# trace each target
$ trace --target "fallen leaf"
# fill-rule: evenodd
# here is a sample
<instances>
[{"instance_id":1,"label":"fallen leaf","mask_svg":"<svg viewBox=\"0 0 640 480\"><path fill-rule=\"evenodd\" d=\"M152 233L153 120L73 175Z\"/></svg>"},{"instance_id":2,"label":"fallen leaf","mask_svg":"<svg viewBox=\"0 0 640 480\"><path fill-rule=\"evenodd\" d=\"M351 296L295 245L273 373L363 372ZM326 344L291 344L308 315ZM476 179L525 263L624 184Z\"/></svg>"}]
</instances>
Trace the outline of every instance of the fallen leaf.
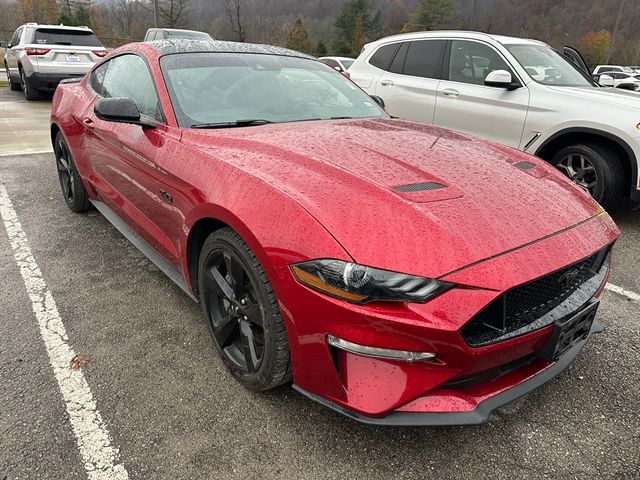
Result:
<instances>
[{"instance_id":1,"label":"fallen leaf","mask_svg":"<svg viewBox=\"0 0 640 480\"><path fill-rule=\"evenodd\" d=\"M74 370L77 370L85 366L89 363L90 359L89 356L82 354L76 354L72 359L70 363L70 368Z\"/></svg>"}]
</instances>

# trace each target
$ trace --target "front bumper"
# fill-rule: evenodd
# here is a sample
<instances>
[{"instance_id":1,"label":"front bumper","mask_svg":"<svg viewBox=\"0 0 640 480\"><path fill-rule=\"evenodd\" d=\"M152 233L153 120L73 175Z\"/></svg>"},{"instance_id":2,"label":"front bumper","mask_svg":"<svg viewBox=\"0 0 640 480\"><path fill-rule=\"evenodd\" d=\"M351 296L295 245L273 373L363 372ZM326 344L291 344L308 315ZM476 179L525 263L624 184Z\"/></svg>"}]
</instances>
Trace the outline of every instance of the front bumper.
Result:
<instances>
[{"instance_id":1,"label":"front bumper","mask_svg":"<svg viewBox=\"0 0 640 480\"><path fill-rule=\"evenodd\" d=\"M403 424L425 424L476 423L484 421L491 410L535 388L559 373L584 346L578 344L556 361L540 358L540 352L548 345L555 325L549 324L499 342L473 347L462 337L461 330L486 307L515 287L550 274L606 248L614 242L619 232L607 214L601 214L567 231L445 276L441 279L459 285L424 304L385 303L354 305L324 295L298 284L289 267L278 268L276 287L290 342L294 384L298 390L328 406L355 418L372 423ZM366 356L330 345L329 335L354 344L404 352L434 352L437 357L424 361L404 361Z\"/></svg>"},{"instance_id":2,"label":"front bumper","mask_svg":"<svg viewBox=\"0 0 640 480\"><path fill-rule=\"evenodd\" d=\"M531 392L557 376L567 368L584 347L590 336L601 332L605 329L599 322L595 321L587 338L578 343L563 355L560 359L543 370L514 386L480 402L476 408L470 411L450 412L425 412L395 411L382 418L367 416L351 410L308 392L294 384L293 388L309 398L348 417L366 424L385 426L441 426L481 424L487 422L491 413L495 410Z\"/></svg>"}]
</instances>

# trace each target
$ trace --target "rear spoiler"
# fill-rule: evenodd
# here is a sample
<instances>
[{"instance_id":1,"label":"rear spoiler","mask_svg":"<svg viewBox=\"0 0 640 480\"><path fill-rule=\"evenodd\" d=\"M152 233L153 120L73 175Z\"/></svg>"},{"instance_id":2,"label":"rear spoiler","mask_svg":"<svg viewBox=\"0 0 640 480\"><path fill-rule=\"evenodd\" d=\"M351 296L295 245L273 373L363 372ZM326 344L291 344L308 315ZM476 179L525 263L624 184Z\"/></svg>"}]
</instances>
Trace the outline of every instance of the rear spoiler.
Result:
<instances>
[{"instance_id":1,"label":"rear spoiler","mask_svg":"<svg viewBox=\"0 0 640 480\"><path fill-rule=\"evenodd\" d=\"M84 77L69 77L71 78L66 78L60 81L59 83L62 84L68 84L79 83L82 79Z\"/></svg>"}]
</instances>

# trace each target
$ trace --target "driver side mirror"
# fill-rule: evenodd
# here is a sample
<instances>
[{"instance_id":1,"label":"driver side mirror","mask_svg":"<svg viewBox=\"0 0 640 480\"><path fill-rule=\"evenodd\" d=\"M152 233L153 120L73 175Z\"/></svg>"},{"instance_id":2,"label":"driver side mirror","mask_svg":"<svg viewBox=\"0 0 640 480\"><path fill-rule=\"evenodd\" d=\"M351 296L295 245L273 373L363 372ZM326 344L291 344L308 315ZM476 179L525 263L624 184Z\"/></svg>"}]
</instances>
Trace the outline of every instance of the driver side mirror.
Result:
<instances>
[{"instance_id":1,"label":"driver side mirror","mask_svg":"<svg viewBox=\"0 0 640 480\"><path fill-rule=\"evenodd\" d=\"M604 74L600 76L599 83L601 86L608 87L615 87L615 83L614 78L608 75Z\"/></svg>"},{"instance_id":2,"label":"driver side mirror","mask_svg":"<svg viewBox=\"0 0 640 480\"><path fill-rule=\"evenodd\" d=\"M102 120L112 122L133 124L142 126L144 128L153 128L158 124L146 116L143 118L136 104L131 98L125 97L115 97L113 98L103 98L97 101L94 107L94 112L97 117Z\"/></svg>"},{"instance_id":3,"label":"driver side mirror","mask_svg":"<svg viewBox=\"0 0 640 480\"><path fill-rule=\"evenodd\" d=\"M5 41L0 41L0 48L6 49L10 48L9 42Z\"/></svg>"},{"instance_id":4,"label":"driver side mirror","mask_svg":"<svg viewBox=\"0 0 640 480\"><path fill-rule=\"evenodd\" d=\"M520 87L519 85L513 81L513 78L511 73L505 70L496 70L489 73L486 77L484 81L484 85L489 87L502 88L509 90L514 90Z\"/></svg>"}]
</instances>

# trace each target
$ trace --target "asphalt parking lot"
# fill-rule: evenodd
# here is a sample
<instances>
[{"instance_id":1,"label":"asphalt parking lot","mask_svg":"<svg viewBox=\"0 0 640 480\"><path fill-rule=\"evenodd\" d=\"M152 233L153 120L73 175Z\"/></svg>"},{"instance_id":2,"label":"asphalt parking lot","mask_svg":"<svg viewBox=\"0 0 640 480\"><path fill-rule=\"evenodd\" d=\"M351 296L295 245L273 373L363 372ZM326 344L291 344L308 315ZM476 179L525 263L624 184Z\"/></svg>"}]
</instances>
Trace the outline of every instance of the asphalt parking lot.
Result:
<instances>
[{"instance_id":1,"label":"asphalt parking lot","mask_svg":"<svg viewBox=\"0 0 640 480\"><path fill-rule=\"evenodd\" d=\"M611 289L604 292L599 317L608 330L593 338L572 366L555 380L521 400L500 410L489 423L477 427L388 429L362 425L323 408L286 387L264 394L251 393L234 382L213 350L207 328L196 305L95 211L80 216L70 212L61 198L52 153L29 154L32 148L51 149L45 144L23 142L18 131L33 131L38 142L47 137L46 101L26 104L19 93L0 87L0 178L41 274L66 330L63 340L88 361L81 369L99 413L91 428L105 427L115 454L113 461L131 479L268 478L339 479L387 478L492 479L535 478L640 478L640 295L640 214L636 207L625 208L612 214L624 233L617 247ZM103 445L78 444L77 422L73 423L48 355L25 279L29 272L21 272L16 261L16 233L0 227L0 451L0 480L32 479L122 478L93 464L86 465L80 452Z\"/></svg>"}]
</instances>

